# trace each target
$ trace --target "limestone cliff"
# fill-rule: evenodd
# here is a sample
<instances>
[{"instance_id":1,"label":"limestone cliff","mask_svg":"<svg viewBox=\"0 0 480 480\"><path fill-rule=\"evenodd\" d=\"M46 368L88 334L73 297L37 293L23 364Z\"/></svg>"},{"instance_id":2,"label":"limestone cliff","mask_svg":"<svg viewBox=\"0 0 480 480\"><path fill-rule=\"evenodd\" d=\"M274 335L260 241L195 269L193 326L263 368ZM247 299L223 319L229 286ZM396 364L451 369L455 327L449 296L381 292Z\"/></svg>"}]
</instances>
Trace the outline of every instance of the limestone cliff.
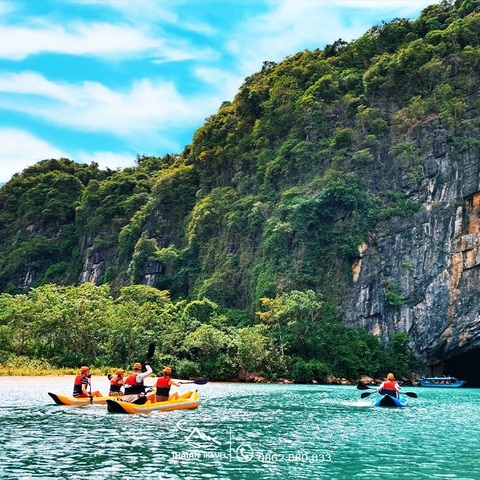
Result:
<instances>
[{"instance_id":1,"label":"limestone cliff","mask_svg":"<svg viewBox=\"0 0 480 480\"><path fill-rule=\"evenodd\" d=\"M346 322L353 325L361 325L386 339L393 332L406 331L410 337L416 354L433 366L439 364L436 371L440 372L444 366L440 363L480 348L480 191L480 158L476 148L459 149L452 146L455 131L447 128L437 117L418 126L410 133L408 141L414 144L424 159L423 178L418 190L406 191L411 198L422 203L419 212L408 217L397 217L392 223L383 225L372 235L368 244L361 247L359 261L354 266L353 285L343 305ZM386 293L392 289L404 301L399 305L390 305L385 301Z\"/></svg>"}]
</instances>

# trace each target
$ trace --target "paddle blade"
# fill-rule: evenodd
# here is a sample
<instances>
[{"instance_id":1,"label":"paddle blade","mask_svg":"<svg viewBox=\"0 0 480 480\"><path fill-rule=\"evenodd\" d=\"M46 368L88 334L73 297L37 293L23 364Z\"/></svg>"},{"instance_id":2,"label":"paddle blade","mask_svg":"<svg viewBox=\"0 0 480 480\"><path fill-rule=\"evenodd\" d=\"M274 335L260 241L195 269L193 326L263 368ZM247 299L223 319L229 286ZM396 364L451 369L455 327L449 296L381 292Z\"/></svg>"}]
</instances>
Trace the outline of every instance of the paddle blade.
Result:
<instances>
[{"instance_id":1,"label":"paddle blade","mask_svg":"<svg viewBox=\"0 0 480 480\"><path fill-rule=\"evenodd\" d=\"M155 352L156 345L154 344L150 344L148 349L147 358L149 361L152 358Z\"/></svg>"},{"instance_id":2,"label":"paddle blade","mask_svg":"<svg viewBox=\"0 0 480 480\"><path fill-rule=\"evenodd\" d=\"M370 392L366 392L362 393L360 397L362 398L362 399L367 397L376 392L372 391Z\"/></svg>"},{"instance_id":3,"label":"paddle blade","mask_svg":"<svg viewBox=\"0 0 480 480\"><path fill-rule=\"evenodd\" d=\"M192 383L199 385L203 385L207 383L208 383L209 379L210 378L204 378L202 379L194 380Z\"/></svg>"},{"instance_id":4,"label":"paddle blade","mask_svg":"<svg viewBox=\"0 0 480 480\"><path fill-rule=\"evenodd\" d=\"M203 385L209 382L209 378L204 378L202 379L197 379L197 380L182 382L178 382L183 385L184 384L192 384Z\"/></svg>"},{"instance_id":5,"label":"paddle blade","mask_svg":"<svg viewBox=\"0 0 480 480\"><path fill-rule=\"evenodd\" d=\"M369 388L368 386L360 382L357 385L357 389L362 390L368 390Z\"/></svg>"},{"instance_id":6,"label":"paddle blade","mask_svg":"<svg viewBox=\"0 0 480 480\"><path fill-rule=\"evenodd\" d=\"M408 396L412 398L418 398L418 395L414 392L404 392L403 394Z\"/></svg>"}]
</instances>

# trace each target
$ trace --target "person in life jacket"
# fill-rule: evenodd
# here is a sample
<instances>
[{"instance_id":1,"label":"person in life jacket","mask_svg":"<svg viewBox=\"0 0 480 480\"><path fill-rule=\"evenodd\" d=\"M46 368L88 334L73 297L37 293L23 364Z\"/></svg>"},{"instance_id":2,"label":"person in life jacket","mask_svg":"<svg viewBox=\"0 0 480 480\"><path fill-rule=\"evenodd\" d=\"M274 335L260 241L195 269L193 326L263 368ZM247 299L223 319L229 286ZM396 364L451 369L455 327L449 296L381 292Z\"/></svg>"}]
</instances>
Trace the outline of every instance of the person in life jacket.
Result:
<instances>
[{"instance_id":1,"label":"person in life jacket","mask_svg":"<svg viewBox=\"0 0 480 480\"><path fill-rule=\"evenodd\" d=\"M117 369L114 376L110 376L109 374L110 386L109 396L123 396L122 388L125 384L124 371L123 369Z\"/></svg>"},{"instance_id":2,"label":"person in life jacket","mask_svg":"<svg viewBox=\"0 0 480 480\"><path fill-rule=\"evenodd\" d=\"M389 373L386 380L379 386L377 390L382 396L387 394L396 398L397 398L401 387L400 387L396 381L393 373Z\"/></svg>"},{"instance_id":3,"label":"person in life jacket","mask_svg":"<svg viewBox=\"0 0 480 480\"><path fill-rule=\"evenodd\" d=\"M75 377L74 384L73 392L73 396L77 398L99 397L103 395L98 391L91 391L90 376L91 378L90 370L88 366L82 366L80 370L81 373Z\"/></svg>"},{"instance_id":4,"label":"person in life jacket","mask_svg":"<svg viewBox=\"0 0 480 480\"><path fill-rule=\"evenodd\" d=\"M170 390L172 385L178 387L182 384L176 381L171 378L172 368L167 366L163 369L162 376L159 376L154 386L156 391L147 395L147 401L156 402L161 402L174 399L178 399L179 397L178 393L176 392L170 395Z\"/></svg>"},{"instance_id":5,"label":"person in life jacket","mask_svg":"<svg viewBox=\"0 0 480 480\"><path fill-rule=\"evenodd\" d=\"M128 376L125 380L124 386L125 394L124 400L128 402L132 402L136 400L145 393L144 379L152 373L152 369L149 365L145 365L146 371L142 373L142 367L141 363L136 362L133 366L133 370L132 374Z\"/></svg>"}]
</instances>

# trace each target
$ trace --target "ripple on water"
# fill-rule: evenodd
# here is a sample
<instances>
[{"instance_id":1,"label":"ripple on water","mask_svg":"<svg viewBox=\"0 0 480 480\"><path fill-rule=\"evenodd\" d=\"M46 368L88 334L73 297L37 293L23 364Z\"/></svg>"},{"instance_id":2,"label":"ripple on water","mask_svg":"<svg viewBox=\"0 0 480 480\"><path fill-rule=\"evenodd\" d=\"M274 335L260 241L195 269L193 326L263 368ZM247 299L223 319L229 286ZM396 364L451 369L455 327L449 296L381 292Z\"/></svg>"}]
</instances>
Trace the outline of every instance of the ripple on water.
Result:
<instances>
[{"instance_id":1,"label":"ripple on water","mask_svg":"<svg viewBox=\"0 0 480 480\"><path fill-rule=\"evenodd\" d=\"M476 459L480 444L479 389L462 389L446 392L416 389L419 399L412 399L406 409L384 409L371 407L373 399L361 400L359 391L352 387L281 385L208 384L199 388L201 404L197 410L133 416L109 414L104 406L66 407L52 405L47 393L51 388L36 387L32 396L31 378L8 389L0 388L0 421L2 425L0 478L17 479L35 478L46 480L56 478L90 480L131 479L271 479L287 476L302 479L344 479L431 478L480 479L480 471ZM70 380L62 382L56 379L58 393L71 391ZM31 399L28 406L21 400L29 395Z\"/></svg>"}]
</instances>

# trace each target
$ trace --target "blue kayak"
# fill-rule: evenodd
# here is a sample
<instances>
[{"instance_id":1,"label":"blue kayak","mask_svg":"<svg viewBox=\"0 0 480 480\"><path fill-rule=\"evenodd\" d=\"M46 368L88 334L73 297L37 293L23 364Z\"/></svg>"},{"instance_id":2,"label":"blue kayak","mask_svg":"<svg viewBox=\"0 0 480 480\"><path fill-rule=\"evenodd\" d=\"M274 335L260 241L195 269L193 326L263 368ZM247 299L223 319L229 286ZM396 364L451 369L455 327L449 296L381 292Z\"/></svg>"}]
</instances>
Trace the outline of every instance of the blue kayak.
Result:
<instances>
[{"instance_id":1,"label":"blue kayak","mask_svg":"<svg viewBox=\"0 0 480 480\"><path fill-rule=\"evenodd\" d=\"M408 402L408 397L399 393L399 398L386 394L385 395L381 395L379 399L374 403L374 406L381 407L396 407L401 408L406 406Z\"/></svg>"}]
</instances>

